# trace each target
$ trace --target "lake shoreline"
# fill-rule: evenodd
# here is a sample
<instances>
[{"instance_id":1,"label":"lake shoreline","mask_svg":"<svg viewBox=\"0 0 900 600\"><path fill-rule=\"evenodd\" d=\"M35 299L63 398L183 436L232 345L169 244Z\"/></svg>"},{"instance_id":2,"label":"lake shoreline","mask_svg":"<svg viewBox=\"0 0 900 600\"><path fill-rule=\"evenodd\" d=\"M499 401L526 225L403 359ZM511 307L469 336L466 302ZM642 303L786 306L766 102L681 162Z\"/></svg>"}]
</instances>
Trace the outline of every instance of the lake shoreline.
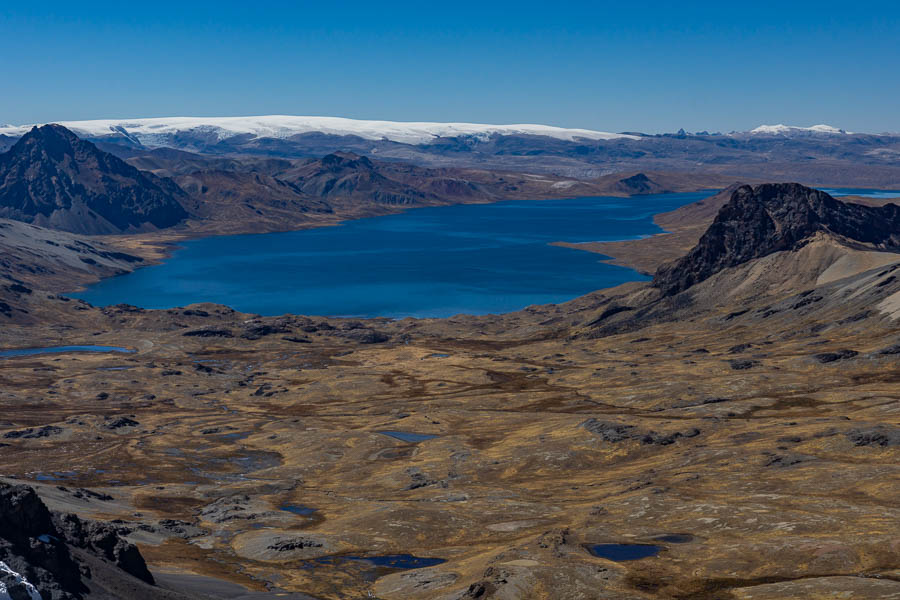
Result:
<instances>
[{"instance_id":1,"label":"lake shoreline","mask_svg":"<svg viewBox=\"0 0 900 600\"><path fill-rule=\"evenodd\" d=\"M555 241L631 236L641 238L659 231L653 215L700 200L711 191L621 197L607 196L465 204L405 210L396 214L342 221L340 228L314 228L272 233L271 239L249 234L181 239L182 244L169 243L170 259L155 261L170 277L151 284L162 272L135 276L146 269L131 271L128 282L108 283L119 278L106 279L72 295L99 306L127 303L154 310L210 301L256 315L305 314L433 318L461 314L493 314L519 310L528 305L565 302L596 290L645 279L642 273L616 264L613 270L583 253L558 254ZM242 270L253 260L263 260L236 286L237 277L221 265L230 261ZM354 295L373 297L363 308L352 304ZM172 255L194 263L173 264ZM259 279L260 271L269 272L268 279ZM190 255L175 254L188 247ZM276 307L277 298L287 298Z\"/></svg>"}]
</instances>

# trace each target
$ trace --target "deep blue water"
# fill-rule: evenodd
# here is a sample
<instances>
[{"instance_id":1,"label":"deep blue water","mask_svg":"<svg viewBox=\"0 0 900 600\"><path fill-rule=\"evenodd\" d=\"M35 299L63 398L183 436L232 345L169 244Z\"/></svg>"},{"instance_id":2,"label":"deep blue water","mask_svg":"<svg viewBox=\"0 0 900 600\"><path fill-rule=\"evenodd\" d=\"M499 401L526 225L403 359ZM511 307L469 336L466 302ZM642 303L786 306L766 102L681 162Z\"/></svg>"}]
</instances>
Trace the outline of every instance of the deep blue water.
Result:
<instances>
[{"instance_id":1,"label":"deep blue water","mask_svg":"<svg viewBox=\"0 0 900 600\"><path fill-rule=\"evenodd\" d=\"M585 546L592 555L614 561L619 562L641 559L657 555L660 550L659 546L647 544L597 544Z\"/></svg>"},{"instance_id":2,"label":"deep blue water","mask_svg":"<svg viewBox=\"0 0 900 600\"><path fill-rule=\"evenodd\" d=\"M314 514L316 511L316 509L303 505L297 504L284 504L279 507L282 511L292 512L291 513L303 516L308 516Z\"/></svg>"},{"instance_id":3,"label":"deep blue water","mask_svg":"<svg viewBox=\"0 0 900 600\"><path fill-rule=\"evenodd\" d=\"M426 557L419 557L409 554L395 554L393 555L369 556L358 556L348 555L328 556L312 559L308 564L338 564L348 561L360 562L369 564L375 567L381 567L402 570L416 569L438 565L446 562L446 559Z\"/></svg>"},{"instance_id":4,"label":"deep blue water","mask_svg":"<svg viewBox=\"0 0 900 600\"><path fill-rule=\"evenodd\" d=\"M893 198L900 197L900 191L881 190L862 188L819 188L823 191L835 197L851 195L879 199Z\"/></svg>"},{"instance_id":5,"label":"deep blue water","mask_svg":"<svg viewBox=\"0 0 900 600\"><path fill-rule=\"evenodd\" d=\"M416 443L438 437L436 435L397 431L392 431L386 430L384 431L379 431L378 433L409 443Z\"/></svg>"},{"instance_id":6,"label":"deep blue water","mask_svg":"<svg viewBox=\"0 0 900 600\"><path fill-rule=\"evenodd\" d=\"M712 191L622 198L598 197L543 201L519 201L416 209L400 214L345 222L339 226L284 233L212 237L185 242L167 262L97 283L85 291L72 295L97 305L126 303L148 308L168 308L206 301L224 304L242 311L270 315L289 313L336 316L441 317L459 313L482 314L518 310L529 305L562 302L592 291L647 277L625 268L601 263L602 255L548 245L555 241L581 242L632 239L660 232L651 217L708 196Z\"/></svg>"},{"instance_id":7,"label":"deep blue water","mask_svg":"<svg viewBox=\"0 0 900 600\"><path fill-rule=\"evenodd\" d=\"M108 346L101 346L85 345L81 346L74 345L70 346L41 347L37 348L20 348L16 349L0 350L0 358L4 358L53 353L80 352L108 352L131 353L136 351L127 348Z\"/></svg>"}]
</instances>

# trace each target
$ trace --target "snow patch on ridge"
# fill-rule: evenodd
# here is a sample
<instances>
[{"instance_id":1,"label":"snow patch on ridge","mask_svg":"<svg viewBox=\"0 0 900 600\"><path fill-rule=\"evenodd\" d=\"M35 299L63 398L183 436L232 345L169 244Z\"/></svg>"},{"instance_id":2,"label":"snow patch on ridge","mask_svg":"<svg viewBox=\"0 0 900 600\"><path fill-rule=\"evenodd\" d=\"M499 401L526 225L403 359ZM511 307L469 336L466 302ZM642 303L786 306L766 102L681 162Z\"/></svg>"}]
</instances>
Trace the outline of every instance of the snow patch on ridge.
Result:
<instances>
[{"instance_id":1,"label":"snow patch on ridge","mask_svg":"<svg viewBox=\"0 0 900 600\"><path fill-rule=\"evenodd\" d=\"M220 141L239 135L249 135L260 138L284 138L305 133L322 133L334 135L354 135L370 140L387 140L409 144L420 144L432 142L441 137L472 136L484 140L495 134L504 135L536 135L571 141L579 139L598 140L623 139L641 139L637 136L582 129L573 129L535 124L496 125L467 123L406 122L362 120L332 117L291 116L273 115L245 117L178 117L108 120L64 121L58 123L84 137L100 137L108 135L125 134L148 146L164 146L171 135L184 132L206 133ZM22 136L35 125L0 126L0 134Z\"/></svg>"},{"instance_id":2,"label":"snow patch on ridge","mask_svg":"<svg viewBox=\"0 0 900 600\"><path fill-rule=\"evenodd\" d=\"M798 133L842 134L847 134L851 133L829 125L821 124L808 127L791 126L782 124L776 125L762 125L750 131L749 134L780 135L786 135Z\"/></svg>"},{"instance_id":3,"label":"snow patch on ridge","mask_svg":"<svg viewBox=\"0 0 900 600\"><path fill-rule=\"evenodd\" d=\"M24 586L30 600L41 600L41 596L37 589L21 575L13 570L4 562L0 560L0 600L13 600L9 592L8 585L20 584Z\"/></svg>"}]
</instances>

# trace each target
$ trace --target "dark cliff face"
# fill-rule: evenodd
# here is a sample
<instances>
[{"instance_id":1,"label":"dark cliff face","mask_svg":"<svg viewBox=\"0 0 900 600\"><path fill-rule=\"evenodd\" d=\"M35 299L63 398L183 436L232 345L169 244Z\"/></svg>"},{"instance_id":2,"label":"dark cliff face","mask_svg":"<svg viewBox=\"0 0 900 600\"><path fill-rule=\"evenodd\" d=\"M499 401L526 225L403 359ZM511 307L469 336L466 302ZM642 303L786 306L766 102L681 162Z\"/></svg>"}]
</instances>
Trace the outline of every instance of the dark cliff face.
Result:
<instances>
[{"instance_id":1,"label":"dark cliff face","mask_svg":"<svg viewBox=\"0 0 900 600\"><path fill-rule=\"evenodd\" d=\"M23 576L36 587L43 597L55 600L67 600L71 598L79 598L88 590L82 582L79 568L66 545L49 536L55 532L51 514L33 490L26 486L12 486L0 482L0 559L12 569ZM24 586L18 585L20 594L24 591Z\"/></svg>"},{"instance_id":2,"label":"dark cliff face","mask_svg":"<svg viewBox=\"0 0 900 600\"><path fill-rule=\"evenodd\" d=\"M5 154L0 155L0 216L28 222L77 233L114 233L145 228L163 228L175 225L188 215L179 201L186 196L173 182L140 171L114 156L98 149L94 144L80 139L61 125L47 125L35 128L23 137Z\"/></svg>"},{"instance_id":3,"label":"dark cliff face","mask_svg":"<svg viewBox=\"0 0 900 600\"><path fill-rule=\"evenodd\" d=\"M728 203L721 208L714 221L693 249L677 262L659 268L652 283L666 295L676 294L724 269L780 251L800 248L813 234L825 232L845 238L849 242L861 242L882 249L900 249L900 207L893 204L875 207L840 202L823 192L793 183L740 186L732 194Z\"/></svg>"},{"instance_id":4,"label":"dark cliff face","mask_svg":"<svg viewBox=\"0 0 900 600\"><path fill-rule=\"evenodd\" d=\"M89 596L85 578L90 579L90 570L75 553L81 552L120 570L123 577L130 576L152 585L154 581L137 547L122 538L115 527L106 523L82 520L72 514L50 512L31 487L23 485L11 485L0 482L0 560L37 588L43 598L50 600L74 600ZM11 590L20 595L26 592L24 586L6 580L7 585L14 585L17 589Z\"/></svg>"}]
</instances>

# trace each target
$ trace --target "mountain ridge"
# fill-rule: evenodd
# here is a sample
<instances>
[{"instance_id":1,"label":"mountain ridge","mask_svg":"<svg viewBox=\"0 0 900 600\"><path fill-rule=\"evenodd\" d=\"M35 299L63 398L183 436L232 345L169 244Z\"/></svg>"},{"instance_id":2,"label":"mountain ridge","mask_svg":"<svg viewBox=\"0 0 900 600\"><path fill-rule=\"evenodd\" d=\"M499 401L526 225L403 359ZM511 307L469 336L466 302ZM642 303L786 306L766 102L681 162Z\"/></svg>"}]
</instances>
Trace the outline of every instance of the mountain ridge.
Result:
<instances>
[{"instance_id":1,"label":"mountain ridge","mask_svg":"<svg viewBox=\"0 0 900 600\"><path fill-rule=\"evenodd\" d=\"M535 125L486 125L482 124L369 121L323 117L271 117L169 118L62 122L82 136L124 159L137 153L169 148L217 157L311 158L341 151L434 168L469 168L549 174L587 180L617 172L641 171L704 172L753 179L793 181L822 186L893 188L900 179L900 133L852 133L830 126L762 125L752 130L727 133L685 132L650 134L636 132L616 133ZM11 146L28 128L24 126L0 127L0 151Z\"/></svg>"},{"instance_id":2,"label":"mountain ridge","mask_svg":"<svg viewBox=\"0 0 900 600\"><path fill-rule=\"evenodd\" d=\"M262 115L241 117L174 117L64 121L57 123L67 128L91 136L120 135L150 147L158 145L167 136L176 135L179 131L192 130L202 131L221 140L234 136L251 135L258 137L284 138L309 133L324 133L334 135L353 135L370 140L388 140L405 143L425 143L441 137L507 135L512 134L539 135L572 141L579 138L590 139L636 139L637 136L576 128L567 128L538 124L511 124L507 125L459 122L410 122L352 119L339 117L277 115ZM0 134L19 135L34 125L5 125L0 128Z\"/></svg>"},{"instance_id":3,"label":"mountain ridge","mask_svg":"<svg viewBox=\"0 0 900 600\"><path fill-rule=\"evenodd\" d=\"M7 152L0 156L0 217L10 218L75 233L100 234L163 228L177 224L189 215L178 201L184 197L184 192L171 181L141 171L58 125L34 127Z\"/></svg>"},{"instance_id":4,"label":"mountain ridge","mask_svg":"<svg viewBox=\"0 0 900 600\"><path fill-rule=\"evenodd\" d=\"M881 206L868 206L836 200L827 193L794 183L775 184L743 185L733 191L729 200L719 211L712 223L691 251L676 262L662 265L657 271L652 284L666 295L677 294L723 270L781 251L798 249L817 233L828 234L842 240L848 245L857 245L879 250L900 250L900 206L891 203Z\"/></svg>"}]
</instances>

